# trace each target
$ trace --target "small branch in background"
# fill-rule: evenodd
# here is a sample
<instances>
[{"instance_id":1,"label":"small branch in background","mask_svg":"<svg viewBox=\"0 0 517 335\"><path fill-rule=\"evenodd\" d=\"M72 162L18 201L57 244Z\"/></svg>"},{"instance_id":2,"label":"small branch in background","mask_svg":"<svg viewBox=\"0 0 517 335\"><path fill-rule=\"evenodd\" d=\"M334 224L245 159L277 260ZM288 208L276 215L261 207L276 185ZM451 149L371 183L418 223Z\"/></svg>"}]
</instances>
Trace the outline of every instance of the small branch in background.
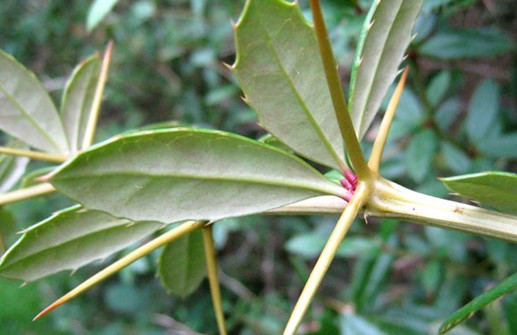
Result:
<instances>
[{"instance_id":1,"label":"small branch in background","mask_svg":"<svg viewBox=\"0 0 517 335\"><path fill-rule=\"evenodd\" d=\"M235 294L240 298L247 301L253 301L256 297L253 292L246 287L239 281L223 272L223 271L219 270L219 278L222 285L231 291Z\"/></svg>"}]
</instances>

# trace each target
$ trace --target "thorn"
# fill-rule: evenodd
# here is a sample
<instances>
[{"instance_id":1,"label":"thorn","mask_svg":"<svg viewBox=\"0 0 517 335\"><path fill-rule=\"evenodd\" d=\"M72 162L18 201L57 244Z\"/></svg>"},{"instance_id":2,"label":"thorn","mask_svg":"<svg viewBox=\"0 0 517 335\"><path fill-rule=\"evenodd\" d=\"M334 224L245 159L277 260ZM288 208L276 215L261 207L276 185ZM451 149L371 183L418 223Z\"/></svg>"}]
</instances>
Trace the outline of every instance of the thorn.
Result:
<instances>
[{"instance_id":1,"label":"thorn","mask_svg":"<svg viewBox=\"0 0 517 335\"><path fill-rule=\"evenodd\" d=\"M34 179L35 181L40 182L50 182L51 178L53 177L54 171L53 171L49 173L38 177Z\"/></svg>"},{"instance_id":2,"label":"thorn","mask_svg":"<svg viewBox=\"0 0 517 335\"><path fill-rule=\"evenodd\" d=\"M241 100L247 104L248 105L250 105L250 101L244 96L241 96Z\"/></svg>"},{"instance_id":3,"label":"thorn","mask_svg":"<svg viewBox=\"0 0 517 335\"><path fill-rule=\"evenodd\" d=\"M234 65L231 65L225 62L222 62L222 65L228 69L228 70L233 71L234 71L235 67Z\"/></svg>"},{"instance_id":4,"label":"thorn","mask_svg":"<svg viewBox=\"0 0 517 335\"><path fill-rule=\"evenodd\" d=\"M371 29L375 22L375 20L372 20L369 24L367 30L368 28L368 31Z\"/></svg>"},{"instance_id":5,"label":"thorn","mask_svg":"<svg viewBox=\"0 0 517 335\"><path fill-rule=\"evenodd\" d=\"M237 24L233 19L229 19L229 21L233 31L235 32L237 28Z\"/></svg>"},{"instance_id":6,"label":"thorn","mask_svg":"<svg viewBox=\"0 0 517 335\"><path fill-rule=\"evenodd\" d=\"M416 33L412 35L410 39L410 43L411 42L417 37L418 33Z\"/></svg>"}]
</instances>

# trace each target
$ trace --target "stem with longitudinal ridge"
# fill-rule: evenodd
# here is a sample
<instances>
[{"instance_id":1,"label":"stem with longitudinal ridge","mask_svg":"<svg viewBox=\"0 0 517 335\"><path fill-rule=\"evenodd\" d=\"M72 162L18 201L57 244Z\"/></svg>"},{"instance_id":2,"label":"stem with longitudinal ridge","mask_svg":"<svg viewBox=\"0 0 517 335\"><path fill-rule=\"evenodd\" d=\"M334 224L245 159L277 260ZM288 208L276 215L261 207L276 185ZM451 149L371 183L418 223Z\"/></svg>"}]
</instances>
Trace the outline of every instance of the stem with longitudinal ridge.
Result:
<instances>
[{"instance_id":1,"label":"stem with longitudinal ridge","mask_svg":"<svg viewBox=\"0 0 517 335\"><path fill-rule=\"evenodd\" d=\"M341 83L334 58L327 31L320 6L319 0L310 0L310 4L316 33L324 69L335 113L343 140L350 160L360 180L366 181L370 179L371 174L361 150L347 106Z\"/></svg>"},{"instance_id":2,"label":"stem with longitudinal ridge","mask_svg":"<svg viewBox=\"0 0 517 335\"><path fill-rule=\"evenodd\" d=\"M222 303L217 265L215 248L213 238L212 225L208 225L203 228L203 236L205 256L208 276L213 306L220 335L225 335L227 334Z\"/></svg>"},{"instance_id":3,"label":"stem with longitudinal ridge","mask_svg":"<svg viewBox=\"0 0 517 335\"><path fill-rule=\"evenodd\" d=\"M292 312L283 334L286 335L294 335L300 324L308 308L328 269L337 252L339 246L343 240L358 212L369 197L369 190L367 184L359 183L353 197L344 210L321 253Z\"/></svg>"}]
</instances>

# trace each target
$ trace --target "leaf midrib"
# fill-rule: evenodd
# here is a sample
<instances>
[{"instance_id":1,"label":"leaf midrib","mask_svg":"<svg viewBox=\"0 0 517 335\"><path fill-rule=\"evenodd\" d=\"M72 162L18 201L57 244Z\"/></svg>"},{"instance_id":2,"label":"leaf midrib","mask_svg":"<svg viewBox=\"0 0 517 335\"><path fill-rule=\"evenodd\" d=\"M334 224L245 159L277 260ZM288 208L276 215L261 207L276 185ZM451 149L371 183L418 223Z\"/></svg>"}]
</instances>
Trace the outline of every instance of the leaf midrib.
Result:
<instances>
[{"instance_id":1,"label":"leaf midrib","mask_svg":"<svg viewBox=\"0 0 517 335\"><path fill-rule=\"evenodd\" d=\"M46 132L32 116L32 115L25 110L18 102L5 88L3 84L0 84L0 89L2 92L8 99L21 113L39 132L45 138L49 141L58 152L62 152L60 146L53 139L48 132Z\"/></svg>"},{"instance_id":2,"label":"leaf midrib","mask_svg":"<svg viewBox=\"0 0 517 335\"><path fill-rule=\"evenodd\" d=\"M46 248L41 249L32 251L27 255L18 258L10 262L5 265L5 260L7 260L9 254L6 254L6 257L2 263L0 263L1 272L10 268L21 262L27 262L27 259L34 257L43 252L50 252L61 247L63 247L69 244L75 243L86 237L91 237L95 235L103 234L110 230L121 229L125 226L129 227L131 225L139 221L133 221L126 219L120 219L126 221L125 223L96 230L91 233L85 234L66 241L61 242L57 244L53 244Z\"/></svg>"},{"instance_id":3,"label":"leaf midrib","mask_svg":"<svg viewBox=\"0 0 517 335\"><path fill-rule=\"evenodd\" d=\"M288 85L292 92L295 96L304 113L318 136L318 137L331 156L335 161L339 167L346 166L346 163L342 161L338 154L335 151L331 143L330 143L317 122L314 118L305 102L302 98L298 93L297 89L287 72L281 61L271 35L260 19L261 26L267 38L267 42L271 47L272 53L275 60L278 66L286 79ZM312 157L306 157L312 160L316 160ZM323 161L322 163L326 165Z\"/></svg>"},{"instance_id":4,"label":"leaf midrib","mask_svg":"<svg viewBox=\"0 0 517 335\"><path fill-rule=\"evenodd\" d=\"M138 171L115 171L117 172L112 172L81 174L74 174L70 176L58 178L57 184L61 180L72 179L89 179L97 177L109 177L132 176L151 178L191 179L199 180L254 184L259 185L283 187L297 189L303 189L313 191L320 193L338 196L344 196L345 190L337 192L343 188L323 178L322 182L328 182L328 187L314 187L317 185L307 184L301 184L292 182L278 181L270 179L252 178L245 176L241 177L233 175L229 176L219 175L214 175L210 176L204 175L183 173L169 174L154 174Z\"/></svg>"}]
</instances>

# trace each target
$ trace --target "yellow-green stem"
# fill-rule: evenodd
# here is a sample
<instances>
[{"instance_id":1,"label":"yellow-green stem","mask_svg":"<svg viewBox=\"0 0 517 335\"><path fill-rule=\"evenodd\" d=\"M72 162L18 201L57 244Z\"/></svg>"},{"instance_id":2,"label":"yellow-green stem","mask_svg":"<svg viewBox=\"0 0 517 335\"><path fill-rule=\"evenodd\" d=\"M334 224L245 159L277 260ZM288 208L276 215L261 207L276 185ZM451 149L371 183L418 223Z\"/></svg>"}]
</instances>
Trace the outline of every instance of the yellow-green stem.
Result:
<instances>
[{"instance_id":1,"label":"yellow-green stem","mask_svg":"<svg viewBox=\"0 0 517 335\"><path fill-rule=\"evenodd\" d=\"M517 243L517 216L514 216L448 200L433 197L410 190L383 178L380 178L374 182L375 190L365 207L365 216L390 217L423 224L472 233L483 236L501 239Z\"/></svg>"},{"instance_id":2,"label":"yellow-green stem","mask_svg":"<svg viewBox=\"0 0 517 335\"><path fill-rule=\"evenodd\" d=\"M388 136L391 125L400 99L406 80L408 69L407 67L403 73L389 103L381 123L381 125L374 143L370 156L369 160L368 165L371 170L377 174L379 173L381 159Z\"/></svg>"},{"instance_id":3,"label":"yellow-green stem","mask_svg":"<svg viewBox=\"0 0 517 335\"><path fill-rule=\"evenodd\" d=\"M0 206L18 201L33 198L42 195L50 193L55 191L55 188L51 184L47 183L43 183L25 188L19 189L8 193L0 194Z\"/></svg>"},{"instance_id":4,"label":"yellow-green stem","mask_svg":"<svg viewBox=\"0 0 517 335\"><path fill-rule=\"evenodd\" d=\"M220 335L225 335L227 334L222 303L216 257L212 231L212 225L209 225L203 228L203 237L205 254L208 276L215 315Z\"/></svg>"},{"instance_id":5,"label":"yellow-green stem","mask_svg":"<svg viewBox=\"0 0 517 335\"><path fill-rule=\"evenodd\" d=\"M360 180L370 180L370 173L357 138L354 128L347 106L340 79L338 74L333 52L331 47L327 30L324 22L319 0L310 0L310 4L312 12L313 20L325 73L335 113L343 140L345 144L348 155L357 175Z\"/></svg>"},{"instance_id":6,"label":"yellow-green stem","mask_svg":"<svg viewBox=\"0 0 517 335\"><path fill-rule=\"evenodd\" d=\"M360 182L358 185L354 195L344 210L321 253L314 267L296 304L284 331L283 335L294 335L300 324L308 308L328 269L340 245L359 211L366 201L369 195L368 184Z\"/></svg>"},{"instance_id":7,"label":"yellow-green stem","mask_svg":"<svg viewBox=\"0 0 517 335\"><path fill-rule=\"evenodd\" d=\"M33 159L47 161L57 163L62 163L67 160L67 156L64 155L47 153L21 149L6 147L0 147L0 154L4 154L16 156L20 156L27 157Z\"/></svg>"},{"instance_id":8,"label":"yellow-green stem","mask_svg":"<svg viewBox=\"0 0 517 335\"><path fill-rule=\"evenodd\" d=\"M114 42L110 41L106 49L103 59L101 70L96 89L88 121L85 132L81 149L89 148L93 142L98 119L99 118L100 110L101 103L105 85L107 78L111 56Z\"/></svg>"},{"instance_id":9,"label":"yellow-green stem","mask_svg":"<svg viewBox=\"0 0 517 335\"><path fill-rule=\"evenodd\" d=\"M33 320L36 320L58 307L81 294L95 285L139 259L145 256L160 247L184 235L201 228L206 225L206 221L188 221L150 241L99 272L82 283L46 308L36 316Z\"/></svg>"}]
</instances>

